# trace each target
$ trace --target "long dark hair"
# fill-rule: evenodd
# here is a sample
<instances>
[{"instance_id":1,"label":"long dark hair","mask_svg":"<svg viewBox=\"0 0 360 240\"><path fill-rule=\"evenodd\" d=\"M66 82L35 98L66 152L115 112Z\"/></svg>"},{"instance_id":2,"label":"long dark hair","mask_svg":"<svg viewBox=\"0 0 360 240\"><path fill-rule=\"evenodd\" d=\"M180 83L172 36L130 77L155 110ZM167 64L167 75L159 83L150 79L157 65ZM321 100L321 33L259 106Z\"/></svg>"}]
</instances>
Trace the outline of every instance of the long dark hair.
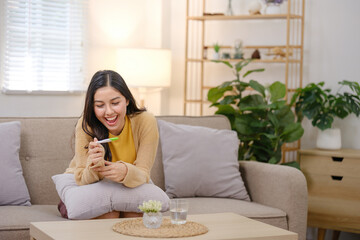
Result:
<instances>
[{"instance_id":1,"label":"long dark hair","mask_svg":"<svg viewBox=\"0 0 360 240\"><path fill-rule=\"evenodd\" d=\"M103 87L110 86L118 90L129 102L126 111L126 115L132 115L140 113L147 110L144 108L138 108L135 100L124 80L117 72L110 70L102 70L95 73L90 82L87 90L83 114L82 128L84 132L93 138L102 139L108 138L109 133L108 130L97 118L94 111L94 96L97 90ZM107 143L103 144L105 151L105 160L111 161L112 158L109 146Z\"/></svg>"}]
</instances>

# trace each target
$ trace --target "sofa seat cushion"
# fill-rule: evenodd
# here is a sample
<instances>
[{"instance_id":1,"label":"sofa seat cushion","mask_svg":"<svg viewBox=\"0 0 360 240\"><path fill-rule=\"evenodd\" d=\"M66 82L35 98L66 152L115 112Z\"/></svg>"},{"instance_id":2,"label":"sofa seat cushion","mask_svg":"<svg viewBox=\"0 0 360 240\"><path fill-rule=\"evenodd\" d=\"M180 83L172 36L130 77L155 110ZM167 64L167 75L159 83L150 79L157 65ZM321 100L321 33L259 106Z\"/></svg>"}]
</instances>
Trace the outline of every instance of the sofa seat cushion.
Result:
<instances>
[{"instance_id":1,"label":"sofa seat cushion","mask_svg":"<svg viewBox=\"0 0 360 240\"><path fill-rule=\"evenodd\" d=\"M0 231L11 230L18 230L29 229L30 222L51 221L59 221L68 220L61 217L56 205L34 205L30 206L1 206L0 209L0 225Z\"/></svg>"},{"instance_id":2,"label":"sofa seat cushion","mask_svg":"<svg viewBox=\"0 0 360 240\"><path fill-rule=\"evenodd\" d=\"M285 229L289 229L288 228L287 216L285 212L279 209L262 205L258 203L226 198L207 198L198 197L194 198L186 198L189 202L189 214L205 214L227 212L232 212L249 218L269 224L278 227Z\"/></svg>"}]
</instances>

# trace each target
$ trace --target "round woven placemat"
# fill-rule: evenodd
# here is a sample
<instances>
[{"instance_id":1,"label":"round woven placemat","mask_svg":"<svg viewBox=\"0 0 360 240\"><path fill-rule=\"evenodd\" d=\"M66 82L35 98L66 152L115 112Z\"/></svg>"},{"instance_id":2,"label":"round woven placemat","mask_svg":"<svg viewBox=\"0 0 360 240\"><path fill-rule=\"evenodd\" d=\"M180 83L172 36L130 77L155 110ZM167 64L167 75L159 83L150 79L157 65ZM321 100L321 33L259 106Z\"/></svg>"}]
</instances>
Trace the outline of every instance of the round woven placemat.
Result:
<instances>
[{"instance_id":1,"label":"round woven placemat","mask_svg":"<svg viewBox=\"0 0 360 240\"><path fill-rule=\"evenodd\" d=\"M125 220L121 222L115 223L113 226L113 231L126 235L141 237L164 238L174 238L195 236L207 233L209 228L201 224L194 222L188 221L184 224L180 225L175 225L171 223L170 219L164 218L160 228L154 229L149 229L144 226L141 218L136 218L138 219Z\"/></svg>"}]
</instances>

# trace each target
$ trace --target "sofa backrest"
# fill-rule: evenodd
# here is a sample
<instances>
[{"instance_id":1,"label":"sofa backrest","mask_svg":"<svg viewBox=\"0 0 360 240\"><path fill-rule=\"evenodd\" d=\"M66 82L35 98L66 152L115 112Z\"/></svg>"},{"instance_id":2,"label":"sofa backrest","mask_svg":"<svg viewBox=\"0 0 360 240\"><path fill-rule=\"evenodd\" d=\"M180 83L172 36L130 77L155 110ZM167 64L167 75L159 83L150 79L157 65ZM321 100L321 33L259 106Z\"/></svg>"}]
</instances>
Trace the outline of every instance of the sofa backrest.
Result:
<instances>
[{"instance_id":1,"label":"sofa backrest","mask_svg":"<svg viewBox=\"0 0 360 240\"><path fill-rule=\"evenodd\" d=\"M23 174L29 191L32 204L56 204L60 201L51 176L64 172L68 166L74 154L74 132L76 123L78 118L70 118L62 117L60 118L0 118L0 122L17 121L21 121L21 136L20 151L19 155L23 170Z\"/></svg>"},{"instance_id":2,"label":"sofa backrest","mask_svg":"<svg viewBox=\"0 0 360 240\"><path fill-rule=\"evenodd\" d=\"M42 117L0 117L0 122L21 121L21 133L20 160L22 165L24 177L29 190L32 204L58 204L59 198L52 180L51 176L64 172L68 166L74 154L74 132L76 123L79 118L73 117L52 117L48 118ZM156 118L175 123L209 127L219 129L230 129L230 125L227 118L219 115L213 116L192 117L188 116L159 116ZM158 186L164 189L164 179L161 149L160 143L154 165L151 172L151 180Z\"/></svg>"}]
</instances>

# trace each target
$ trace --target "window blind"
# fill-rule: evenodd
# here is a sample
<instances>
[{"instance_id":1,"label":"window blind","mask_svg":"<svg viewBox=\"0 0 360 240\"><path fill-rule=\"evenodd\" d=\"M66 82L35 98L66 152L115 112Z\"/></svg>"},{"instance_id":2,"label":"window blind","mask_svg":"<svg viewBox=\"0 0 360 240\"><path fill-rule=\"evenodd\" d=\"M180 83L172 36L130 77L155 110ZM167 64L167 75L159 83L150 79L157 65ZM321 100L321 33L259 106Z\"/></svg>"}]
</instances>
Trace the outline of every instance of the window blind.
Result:
<instances>
[{"instance_id":1,"label":"window blind","mask_svg":"<svg viewBox=\"0 0 360 240\"><path fill-rule=\"evenodd\" d=\"M2 34L4 37L2 56L2 90L6 93L20 93L79 92L84 91L84 82L85 50L84 46L87 5L87 0L5 0L4 5Z\"/></svg>"}]
</instances>

